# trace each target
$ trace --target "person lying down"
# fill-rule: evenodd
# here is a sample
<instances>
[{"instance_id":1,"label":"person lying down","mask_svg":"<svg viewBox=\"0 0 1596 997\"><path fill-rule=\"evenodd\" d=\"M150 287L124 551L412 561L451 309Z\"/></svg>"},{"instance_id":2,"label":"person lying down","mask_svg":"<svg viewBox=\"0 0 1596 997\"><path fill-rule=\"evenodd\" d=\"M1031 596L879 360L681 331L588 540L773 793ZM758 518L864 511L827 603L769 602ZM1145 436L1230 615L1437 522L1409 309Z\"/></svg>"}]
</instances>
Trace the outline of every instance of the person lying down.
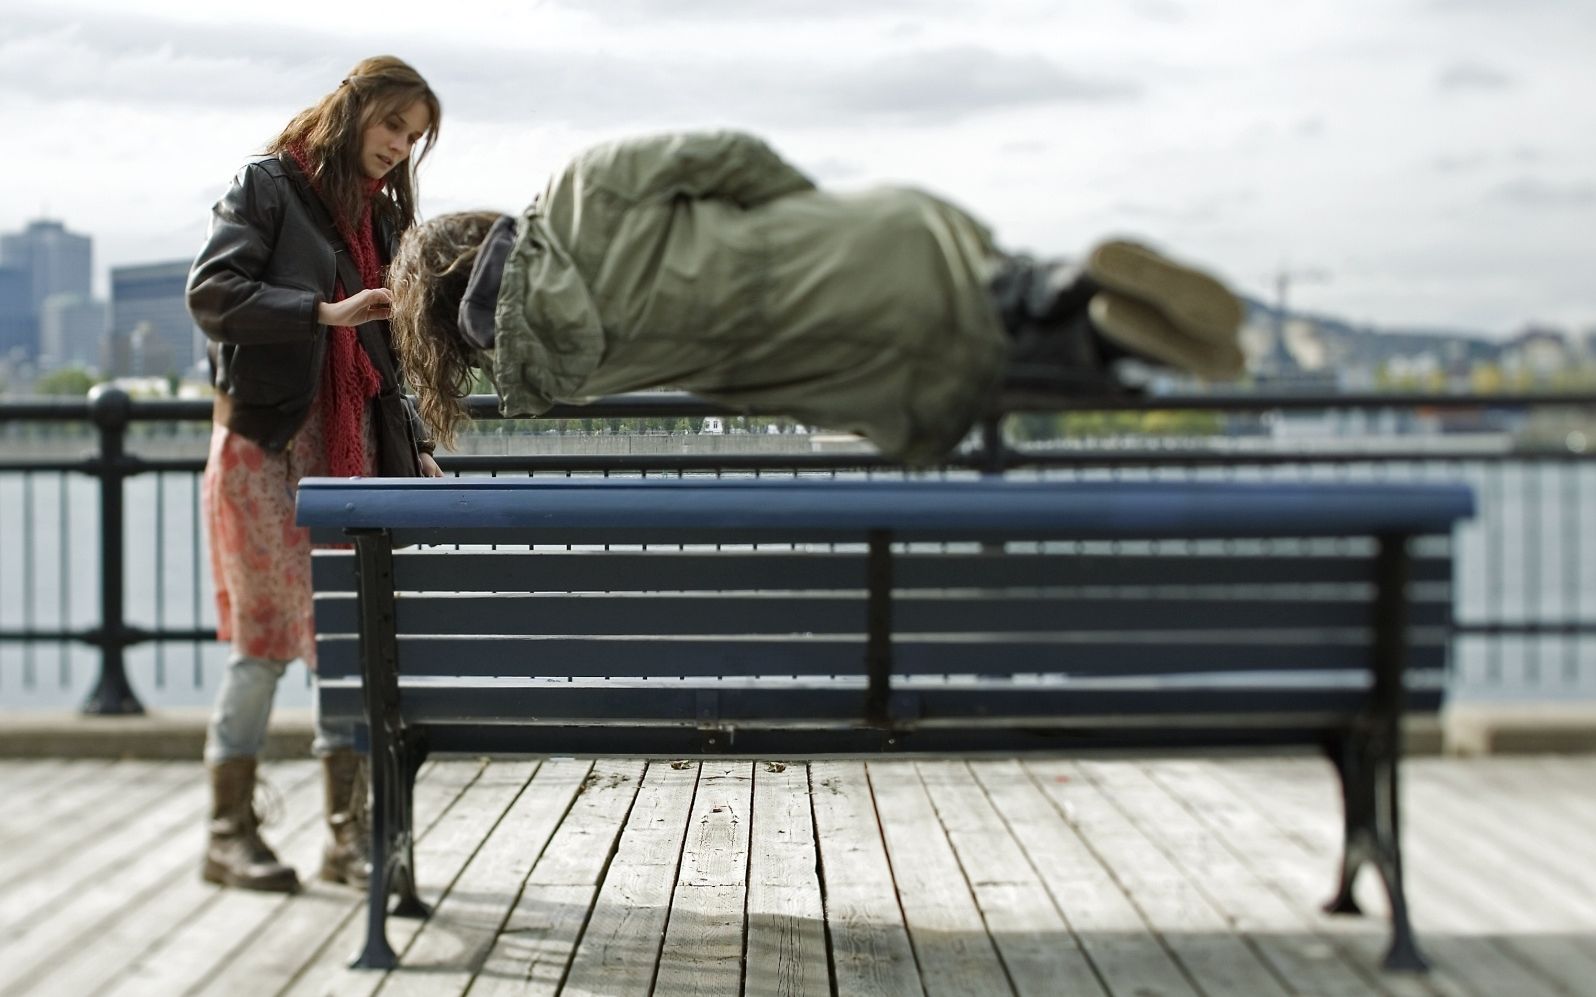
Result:
<instances>
[{"instance_id":1,"label":"person lying down","mask_svg":"<svg viewBox=\"0 0 1596 997\"><path fill-rule=\"evenodd\" d=\"M1216 278L1133 241L1104 241L1073 262L1005 253L973 216L936 196L901 186L846 192L823 191L753 134L719 131L648 136L599 145L576 156L518 217L483 211L442 215L409 230L391 267L392 323L405 375L439 441L449 446L468 417L462 402L480 369L487 371L507 416L536 416L558 404L655 387L674 387L733 407L785 412L800 422L861 433L890 458L922 464L944 456L1001 394L1097 394L1123 391L1119 360L1132 359L1214 380L1241 373L1240 302Z\"/></svg>"}]
</instances>

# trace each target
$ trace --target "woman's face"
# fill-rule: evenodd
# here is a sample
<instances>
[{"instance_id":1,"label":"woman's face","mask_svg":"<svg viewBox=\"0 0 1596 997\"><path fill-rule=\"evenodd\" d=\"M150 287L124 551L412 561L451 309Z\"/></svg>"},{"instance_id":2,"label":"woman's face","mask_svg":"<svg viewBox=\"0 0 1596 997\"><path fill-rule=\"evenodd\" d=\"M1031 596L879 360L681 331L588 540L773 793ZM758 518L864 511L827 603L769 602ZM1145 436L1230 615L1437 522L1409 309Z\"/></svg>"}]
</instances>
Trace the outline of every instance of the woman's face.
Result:
<instances>
[{"instance_id":1,"label":"woman's face","mask_svg":"<svg viewBox=\"0 0 1596 997\"><path fill-rule=\"evenodd\" d=\"M418 100L407 107L374 119L362 133L360 152L360 166L365 175L373 180L380 179L407 160L413 147L431 125L430 113L424 101Z\"/></svg>"}]
</instances>

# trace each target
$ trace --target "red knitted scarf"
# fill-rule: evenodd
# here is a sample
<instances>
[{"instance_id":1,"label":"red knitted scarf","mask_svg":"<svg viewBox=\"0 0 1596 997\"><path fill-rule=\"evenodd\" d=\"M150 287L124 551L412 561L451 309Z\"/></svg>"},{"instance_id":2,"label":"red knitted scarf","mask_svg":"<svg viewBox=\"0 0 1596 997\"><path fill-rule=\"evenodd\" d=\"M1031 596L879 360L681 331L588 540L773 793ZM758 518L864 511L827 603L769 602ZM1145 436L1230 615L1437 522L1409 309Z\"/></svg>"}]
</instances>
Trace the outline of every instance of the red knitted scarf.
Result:
<instances>
[{"instance_id":1,"label":"red knitted scarf","mask_svg":"<svg viewBox=\"0 0 1596 997\"><path fill-rule=\"evenodd\" d=\"M358 476L366 473L366 439L364 415L370 400L378 395L382 382L353 327L343 326L330 328L327 355L320 392L323 431L329 475L336 477ZM338 230L359 270L363 289L382 287L381 263L376 244L371 200L382 187L382 180L367 180L367 198L356 226L351 230L334 205L328 205ZM319 196L320 192L302 148L289 150ZM335 285L335 302L350 296L340 280Z\"/></svg>"}]
</instances>

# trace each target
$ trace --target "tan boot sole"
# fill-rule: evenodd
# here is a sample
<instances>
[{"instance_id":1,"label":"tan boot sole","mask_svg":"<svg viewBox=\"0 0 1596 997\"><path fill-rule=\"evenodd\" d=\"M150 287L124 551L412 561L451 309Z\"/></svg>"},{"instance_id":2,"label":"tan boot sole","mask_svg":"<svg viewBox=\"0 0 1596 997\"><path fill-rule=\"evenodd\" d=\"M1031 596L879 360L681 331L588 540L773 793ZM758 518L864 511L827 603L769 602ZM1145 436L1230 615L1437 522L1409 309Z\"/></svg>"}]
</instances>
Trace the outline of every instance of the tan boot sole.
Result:
<instances>
[{"instance_id":1,"label":"tan boot sole","mask_svg":"<svg viewBox=\"0 0 1596 997\"><path fill-rule=\"evenodd\" d=\"M1175 262L1146 247L1131 242L1115 240L1103 243L1092 250L1087 261L1087 273L1104 288L1146 304L1162 314L1182 332L1198 339L1224 346L1234 345L1243 315L1241 303L1221 282L1198 270Z\"/></svg>"},{"instance_id":2,"label":"tan boot sole","mask_svg":"<svg viewBox=\"0 0 1596 997\"><path fill-rule=\"evenodd\" d=\"M264 892L295 893L299 891L300 884L296 873L291 868L280 876L249 879L233 875L224 864L206 858L202 868L202 880L227 887L252 890Z\"/></svg>"},{"instance_id":3,"label":"tan boot sole","mask_svg":"<svg viewBox=\"0 0 1596 997\"><path fill-rule=\"evenodd\" d=\"M1191 373L1208 380L1227 380L1238 376L1244 371L1245 357L1235 342L1221 343L1205 341L1183 333L1161 312L1142 302L1111 291L1102 291L1092 297L1088 306L1088 316L1097 332L1126 350L1160 363Z\"/></svg>"}]
</instances>

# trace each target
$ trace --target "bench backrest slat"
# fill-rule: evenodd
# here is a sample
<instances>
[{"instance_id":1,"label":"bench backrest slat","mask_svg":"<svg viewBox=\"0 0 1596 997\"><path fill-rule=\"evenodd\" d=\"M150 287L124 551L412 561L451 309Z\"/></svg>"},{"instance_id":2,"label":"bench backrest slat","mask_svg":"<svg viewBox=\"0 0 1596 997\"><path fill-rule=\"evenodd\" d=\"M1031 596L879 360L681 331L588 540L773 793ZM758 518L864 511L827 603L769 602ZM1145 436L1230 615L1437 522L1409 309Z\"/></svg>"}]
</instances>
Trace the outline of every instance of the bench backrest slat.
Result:
<instances>
[{"instance_id":1,"label":"bench backrest slat","mask_svg":"<svg viewBox=\"0 0 1596 997\"><path fill-rule=\"evenodd\" d=\"M866 631L868 603L864 593L823 595L768 593L756 594L622 594L618 593L469 595L405 593L396 612L397 632L402 635L562 635L629 636L862 634ZM1170 631L1233 631L1268 633L1275 631L1364 629L1369 625L1368 595L1354 593L1320 599L1252 598L1217 593L1190 598L1169 595L1116 598L1084 593L1058 596L990 596L950 594L939 598L910 594L895 594L892 607L893 629L899 634L992 634L1119 631L1148 634ZM318 630L335 633L358 629L355 601L327 600L317 619ZM1451 617L1446 603L1424 602L1413 605L1408 620L1413 626L1445 626Z\"/></svg>"},{"instance_id":2,"label":"bench backrest slat","mask_svg":"<svg viewBox=\"0 0 1596 997\"><path fill-rule=\"evenodd\" d=\"M802 551L649 552L537 550L538 557L504 557L505 551L441 550L409 551L394 564L397 590L472 591L612 591L618 583L633 591L691 591L775 589L837 589L860 585L865 575L865 553L844 551L821 557ZM1373 583L1372 559L1364 556L1335 557L1283 554L1236 554L1220 559L1187 554L1071 553L1068 557L1033 559L998 553L918 553L910 550L894 557L894 583L901 588L1068 586L1133 584L1139 579L1155 579L1167 585L1201 584ZM1449 582L1451 566L1447 557L1416 556L1410 574L1415 582ZM317 564L316 588L327 592L345 585L331 574L335 561Z\"/></svg>"}]
</instances>

